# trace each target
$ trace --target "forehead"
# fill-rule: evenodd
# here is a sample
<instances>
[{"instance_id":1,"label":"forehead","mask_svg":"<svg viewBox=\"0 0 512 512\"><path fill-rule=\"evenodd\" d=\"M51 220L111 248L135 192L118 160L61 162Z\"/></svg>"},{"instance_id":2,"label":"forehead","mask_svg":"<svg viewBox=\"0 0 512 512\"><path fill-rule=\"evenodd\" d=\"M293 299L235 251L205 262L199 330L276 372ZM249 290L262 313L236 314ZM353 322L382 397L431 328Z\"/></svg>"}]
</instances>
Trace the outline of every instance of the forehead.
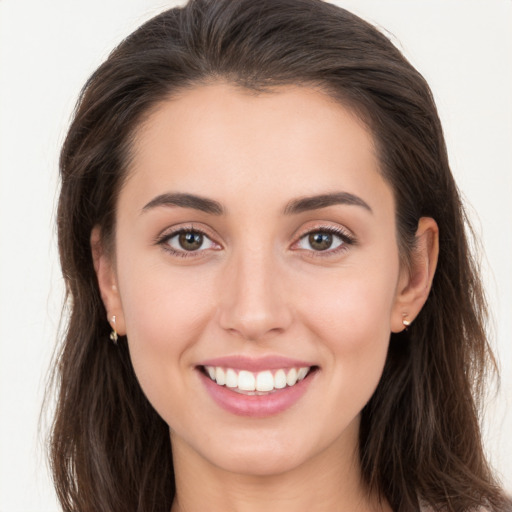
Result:
<instances>
[{"instance_id":1,"label":"forehead","mask_svg":"<svg viewBox=\"0 0 512 512\"><path fill-rule=\"evenodd\" d=\"M281 86L265 92L259 92L224 82L213 83L208 85L196 86L179 91L167 100L157 104L136 131L135 144L136 152L144 151L146 144L153 142L157 145L164 138L168 141L181 137L196 136L204 145L224 137L234 144L240 139L247 145L265 145L269 150L278 145L292 143L296 151L305 150L312 145L298 146L304 137L319 135L328 144L330 139L336 138L336 144L352 146L355 141L366 143L369 149L373 150L373 138L363 121L346 106L341 104L327 94L311 87ZM329 130L332 137L325 138ZM276 130L281 131L276 138Z\"/></svg>"},{"instance_id":2,"label":"forehead","mask_svg":"<svg viewBox=\"0 0 512 512\"><path fill-rule=\"evenodd\" d=\"M372 135L362 121L348 109L320 91L305 87L280 87L271 92L257 93L225 83L216 83L184 90L178 95L157 105L136 132L127 182L138 195L144 195L149 199L164 188L211 196L222 202L243 193L247 202L256 195L260 199L271 196L286 195L297 196L338 191L341 187L359 195L381 194L387 186L381 176Z\"/></svg>"}]
</instances>

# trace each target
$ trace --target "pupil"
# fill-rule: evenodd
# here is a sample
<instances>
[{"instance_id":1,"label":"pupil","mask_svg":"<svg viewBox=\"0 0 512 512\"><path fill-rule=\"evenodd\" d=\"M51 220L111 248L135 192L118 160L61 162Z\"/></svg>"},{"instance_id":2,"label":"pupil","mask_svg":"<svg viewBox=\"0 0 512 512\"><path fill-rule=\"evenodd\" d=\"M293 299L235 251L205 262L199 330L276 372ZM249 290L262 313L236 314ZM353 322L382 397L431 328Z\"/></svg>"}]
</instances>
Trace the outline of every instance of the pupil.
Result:
<instances>
[{"instance_id":1,"label":"pupil","mask_svg":"<svg viewBox=\"0 0 512 512\"><path fill-rule=\"evenodd\" d=\"M199 249L201 247L203 240L203 236L201 233L193 232L186 232L179 235L179 241L180 245L183 249L191 251Z\"/></svg>"},{"instance_id":2,"label":"pupil","mask_svg":"<svg viewBox=\"0 0 512 512\"><path fill-rule=\"evenodd\" d=\"M321 251L325 250L330 248L332 244L332 235L328 233L316 233L309 235L309 242L312 248Z\"/></svg>"}]
</instances>

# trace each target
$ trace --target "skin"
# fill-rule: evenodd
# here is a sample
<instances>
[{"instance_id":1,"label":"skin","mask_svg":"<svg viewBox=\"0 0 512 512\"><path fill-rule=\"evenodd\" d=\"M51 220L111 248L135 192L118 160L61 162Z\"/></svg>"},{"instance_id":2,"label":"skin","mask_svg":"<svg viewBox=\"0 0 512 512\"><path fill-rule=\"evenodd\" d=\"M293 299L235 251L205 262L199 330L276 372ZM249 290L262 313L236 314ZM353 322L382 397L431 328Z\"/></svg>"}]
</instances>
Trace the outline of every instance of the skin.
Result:
<instances>
[{"instance_id":1,"label":"skin","mask_svg":"<svg viewBox=\"0 0 512 512\"><path fill-rule=\"evenodd\" d=\"M102 297L110 319L115 314L117 333L127 336L131 357L140 385L153 406L169 425L176 473L177 496L172 511L340 510L391 510L366 490L360 480L357 442L360 413L378 384L385 361L390 333L403 330L403 318L412 322L428 296L437 258L437 227L433 219L421 218L417 234L418 245L411 269L401 269L395 227L395 207L392 189L380 174L371 134L357 117L319 91L307 88L285 87L258 95L222 82L187 90L156 108L137 132L128 178L119 195L114 256L102 250L100 228L93 230L91 241ZM221 409L205 390L195 365L207 358L235 355L254 357L278 355L309 361L319 367L300 400L284 412L265 418L241 417ZM218 201L226 212L220 215L178 206L162 205L143 209L160 194L177 192L197 195ZM291 201L308 196L347 191L369 205L340 204L291 214L282 212ZM169 243L180 249L177 239L162 241L162 236L177 228L204 230L208 237L201 248L185 258L169 253ZM308 233L336 228L353 238L352 244L333 237L335 249L319 251L309 243Z\"/></svg>"}]
</instances>

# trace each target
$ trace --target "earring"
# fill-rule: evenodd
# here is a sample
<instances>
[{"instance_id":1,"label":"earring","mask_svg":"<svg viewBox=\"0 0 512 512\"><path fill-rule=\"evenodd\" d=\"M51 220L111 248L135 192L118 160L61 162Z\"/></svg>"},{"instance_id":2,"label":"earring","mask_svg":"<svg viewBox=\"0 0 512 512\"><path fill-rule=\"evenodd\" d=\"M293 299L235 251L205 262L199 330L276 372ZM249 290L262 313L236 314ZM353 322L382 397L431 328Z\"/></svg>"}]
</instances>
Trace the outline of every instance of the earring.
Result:
<instances>
[{"instance_id":1,"label":"earring","mask_svg":"<svg viewBox=\"0 0 512 512\"><path fill-rule=\"evenodd\" d=\"M403 330L407 330L407 329L411 324L412 323L408 320L407 319L407 313L405 313L401 316L403 316L402 323L405 329Z\"/></svg>"},{"instance_id":2,"label":"earring","mask_svg":"<svg viewBox=\"0 0 512 512\"><path fill-rule=\"evenodd\" d=\"M110 334L110 340L117 346L118 336L116 329L116 317L114 314L112 317L112 322L113 326L112 327L112 331Z\"/></svg>"}]
</instances>

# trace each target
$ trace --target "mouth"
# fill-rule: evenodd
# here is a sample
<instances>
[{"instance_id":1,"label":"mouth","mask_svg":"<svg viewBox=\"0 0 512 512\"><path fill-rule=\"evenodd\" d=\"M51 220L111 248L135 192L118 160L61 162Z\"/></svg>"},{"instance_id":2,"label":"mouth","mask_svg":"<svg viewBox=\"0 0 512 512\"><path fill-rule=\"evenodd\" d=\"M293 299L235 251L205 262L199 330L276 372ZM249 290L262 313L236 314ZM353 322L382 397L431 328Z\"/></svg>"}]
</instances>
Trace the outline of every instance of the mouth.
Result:
<instances>
[{"instance_id":1,"label":"mouth","mask_svg":"<svg viewBox=\"0 0 512 512\"><path fill-rule=\"evenodd\" d=\"M230 413L240 416L259 418L271 417L283 413L299 402L304 395L311 389L315 389L315 376L319 373L320 367L303 360L294 359L277 355L271 355L255 358L248 357L241 355L232 355L201 361L195 368L207 393L216 404Z\"/></svg>"},{"instance_id":2,"label":"mouth","mask_svg":"<svg viewBox=\"0 0 512 512\"><path fill-rule=\"evenodd\" d=\"M256 372L221 366L204 365L197 367L201 372L217 385L227 388L232 391L243 395L254 396L262 396L272 394L285 389L292 388L305 379L311 374L319 368L316 366L301 366L286 368L279 368L267 369Z\"/></svg>"}]
</instances>

